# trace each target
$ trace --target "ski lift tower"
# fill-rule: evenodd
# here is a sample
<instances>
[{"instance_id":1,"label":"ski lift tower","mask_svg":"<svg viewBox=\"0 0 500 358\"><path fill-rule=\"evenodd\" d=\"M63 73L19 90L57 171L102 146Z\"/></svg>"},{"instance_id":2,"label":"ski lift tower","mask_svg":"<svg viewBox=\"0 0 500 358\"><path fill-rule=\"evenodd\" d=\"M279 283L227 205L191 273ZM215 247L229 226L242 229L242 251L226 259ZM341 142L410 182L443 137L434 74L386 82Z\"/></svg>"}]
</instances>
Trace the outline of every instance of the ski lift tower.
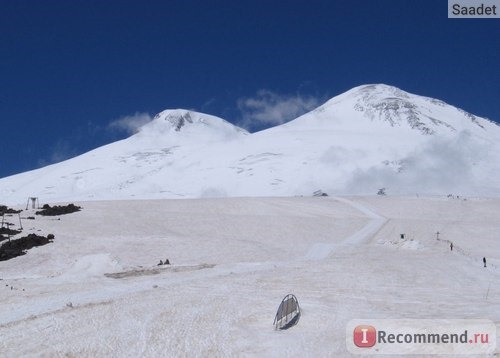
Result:
<instances>
[{"instance_id":1,"label":"ski lift tower","mask_svg":"<svg viewBox=\"0 0 500 358\"><path fill-rule=\"evenodd\" d=\"M7 221L6 222L6 217L13 217L17 215L19 223L19 227L21 230L23 229L22 224L20 213L21 212L6 212L8 213L2 212L1 217L2 217L1 224L1 228L7 227L7 229L10 229L10 226L13 225L13 224Z\"/></svg>"},{"instance_id":2,"label":"ski lift tower","mask_svg":"<svg viewBox=\"0 0 500 358\"><path fill-rule=\"evenodd\" d=\"M34 209L40 209L39 202L39 201L38 197L29 197L27 201L26 210L28 209L30 203L31 201L31 208Z\"/></svg>"}]
</instances>

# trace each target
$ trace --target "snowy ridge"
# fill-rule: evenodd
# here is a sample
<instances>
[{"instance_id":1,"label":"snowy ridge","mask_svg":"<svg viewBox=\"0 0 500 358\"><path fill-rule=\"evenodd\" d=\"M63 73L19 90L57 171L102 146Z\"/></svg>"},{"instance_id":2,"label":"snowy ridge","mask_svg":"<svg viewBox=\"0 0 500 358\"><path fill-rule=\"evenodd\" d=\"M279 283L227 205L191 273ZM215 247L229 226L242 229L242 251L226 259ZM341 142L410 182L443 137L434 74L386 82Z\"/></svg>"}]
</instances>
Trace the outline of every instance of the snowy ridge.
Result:
<instances>
[{"instance_id":1,"label":"snowy ridge","mask_svg":"<svg viewBox=\"0 0 500 358\"><path fill-rule=\"evenodd\" d=\"M374 195L383 187L388 194L406 194L500 196L500 126L435 99L411 94L394 87L379 84L359 86L331 99L316 109L285 124L251 134L223 119L206 114L180 109L163 111L131 137L99 148L69 160L40 169L0 179L0 194L4 203L21 203L31 196L37 196L46 201L181 198L251 196L280 196L309 195L318 190L331 194L353 194Z\"/></svg>"}]
</instances>

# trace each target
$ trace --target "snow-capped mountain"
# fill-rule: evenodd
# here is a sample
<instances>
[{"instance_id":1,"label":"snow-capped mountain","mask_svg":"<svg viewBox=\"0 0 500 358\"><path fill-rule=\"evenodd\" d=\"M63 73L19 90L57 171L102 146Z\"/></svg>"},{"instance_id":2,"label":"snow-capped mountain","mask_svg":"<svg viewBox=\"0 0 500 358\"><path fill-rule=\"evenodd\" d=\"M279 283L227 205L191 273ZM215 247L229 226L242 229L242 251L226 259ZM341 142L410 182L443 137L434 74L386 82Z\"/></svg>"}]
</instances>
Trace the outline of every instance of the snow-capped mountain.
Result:
<instances>
[{"instance_id":1,"label":"snow-capped mountain","mask_svg":"<svg viewBox=\"0 0 500 358\"><path fill-rule=\"evenodd\" d=\"M235 126L228 122L218 117L186 110L178 109L176 110L166 110L157 114L151 122L146 124L139 130L139 136L156 137L164 141L168 138L168 142L173 142L186 143L189 139L204 143L212 142L216 142L234 139L242 135L249 134L246 130Z\"/></svg>"},{"instance_id":2,"label":"snow-capped mountain","mask_svg":"<svg viewBox=\"0 0 500 358\"><path fill-rule=\"evenodd\" d=\"M436 99L410 94L398 88L381 84L359 86L331 99L317 109L301 117L309 121L312 116L323 117L330 121L341 121L336 125L349 126L357 130L361 126L366 125L366 120L373 122L383 122L393 127L408 128L425 135L431 135L435 134L446 136L465 130L470 130L481 136L485 126L484 120L458 108L448 105L444 102ZM289 123L302 122L304 119L299 119ZM485 121L490 124L496 125L487 120ZM318 115L324 111L324 115Z\"/></svg>"},{"instance_id":3,"label":"snow-capped mountain","mask_svg":"<svg viewBox=\"0 0 500 358\"><path fill-rule=\"evenodd\" d=\"M491 121L473 115L435 99L414 95L388 85L366 85L357 87L331 99L316 109L286 124L251 134L218 117L186 110L165 110L131 137L99 148L66 161L28 172L0 179L0 194L4 203L21 203L33 195L51 201L146 198L187 198L211 196L273 196L310 195L317 190L339 194L374 194L382 187L389 194L454 194L500 196L500 127Z\"/></svg>"}]
</instances>

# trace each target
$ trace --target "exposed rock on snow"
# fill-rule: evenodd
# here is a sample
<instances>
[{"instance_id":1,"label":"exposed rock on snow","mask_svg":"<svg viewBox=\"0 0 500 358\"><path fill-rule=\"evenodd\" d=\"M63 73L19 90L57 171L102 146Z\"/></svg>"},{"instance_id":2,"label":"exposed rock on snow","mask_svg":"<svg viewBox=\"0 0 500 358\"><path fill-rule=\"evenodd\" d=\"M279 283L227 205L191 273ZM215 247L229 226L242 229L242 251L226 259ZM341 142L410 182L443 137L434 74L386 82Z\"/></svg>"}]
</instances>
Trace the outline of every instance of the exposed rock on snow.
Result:
<instances>
[{"instance_id":1,"label":"exposed rock on snow","mask_svg":"<svg viewBox=\"0 0 500 358\"><path fill-rule=\"evenodd\" d=\"M25 255L27 250L29 250L37 246L42 246L52 242L55 236L50 234L46 237L33 234L28 234L27 236L16 239L13 239L8 242L4 242L0 247L0 261L4 261L20 256Z\"/></svg>"},{"instance_id":2,"label":"exposed rock on snow","mask_svg":"<svg viewBox=\"0 0 500 358\"><path fill-rule=\"evenodd\" d=\"M43 205L42 210L38 211L35 213L36 215L49 216L55 216L68 214L80 211L82 207L74 205L73 203L66 205L59 205L51 206L47 204Z\"/></svg>"}]
</instances>

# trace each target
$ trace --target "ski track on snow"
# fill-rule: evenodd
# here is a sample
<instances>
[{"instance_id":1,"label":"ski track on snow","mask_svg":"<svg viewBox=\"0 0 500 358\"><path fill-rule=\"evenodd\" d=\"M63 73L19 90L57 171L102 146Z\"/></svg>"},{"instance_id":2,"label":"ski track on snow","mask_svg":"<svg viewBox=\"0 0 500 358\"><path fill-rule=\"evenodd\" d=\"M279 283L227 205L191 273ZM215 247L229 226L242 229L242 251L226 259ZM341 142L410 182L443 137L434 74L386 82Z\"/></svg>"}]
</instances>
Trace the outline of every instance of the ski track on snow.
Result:
<instances>
[{"instance_id":1,"label":"ski track on snow","mask_svg":"<svg viewBox=\"0 0 500 358\"><path fill-rule=\"evenodd\" d=\"M371 237L376 234L387 221L388 220L361 204L357 203L345 198L335 197L334 199L351 206L366 215L370 220L363 228L343 240L340 244L326 243L317 243L313 245L305 256L305 260L321 260L328 257L337 246L354 246L359 245L367 241Z\"/></svg>"}]
</instances>

